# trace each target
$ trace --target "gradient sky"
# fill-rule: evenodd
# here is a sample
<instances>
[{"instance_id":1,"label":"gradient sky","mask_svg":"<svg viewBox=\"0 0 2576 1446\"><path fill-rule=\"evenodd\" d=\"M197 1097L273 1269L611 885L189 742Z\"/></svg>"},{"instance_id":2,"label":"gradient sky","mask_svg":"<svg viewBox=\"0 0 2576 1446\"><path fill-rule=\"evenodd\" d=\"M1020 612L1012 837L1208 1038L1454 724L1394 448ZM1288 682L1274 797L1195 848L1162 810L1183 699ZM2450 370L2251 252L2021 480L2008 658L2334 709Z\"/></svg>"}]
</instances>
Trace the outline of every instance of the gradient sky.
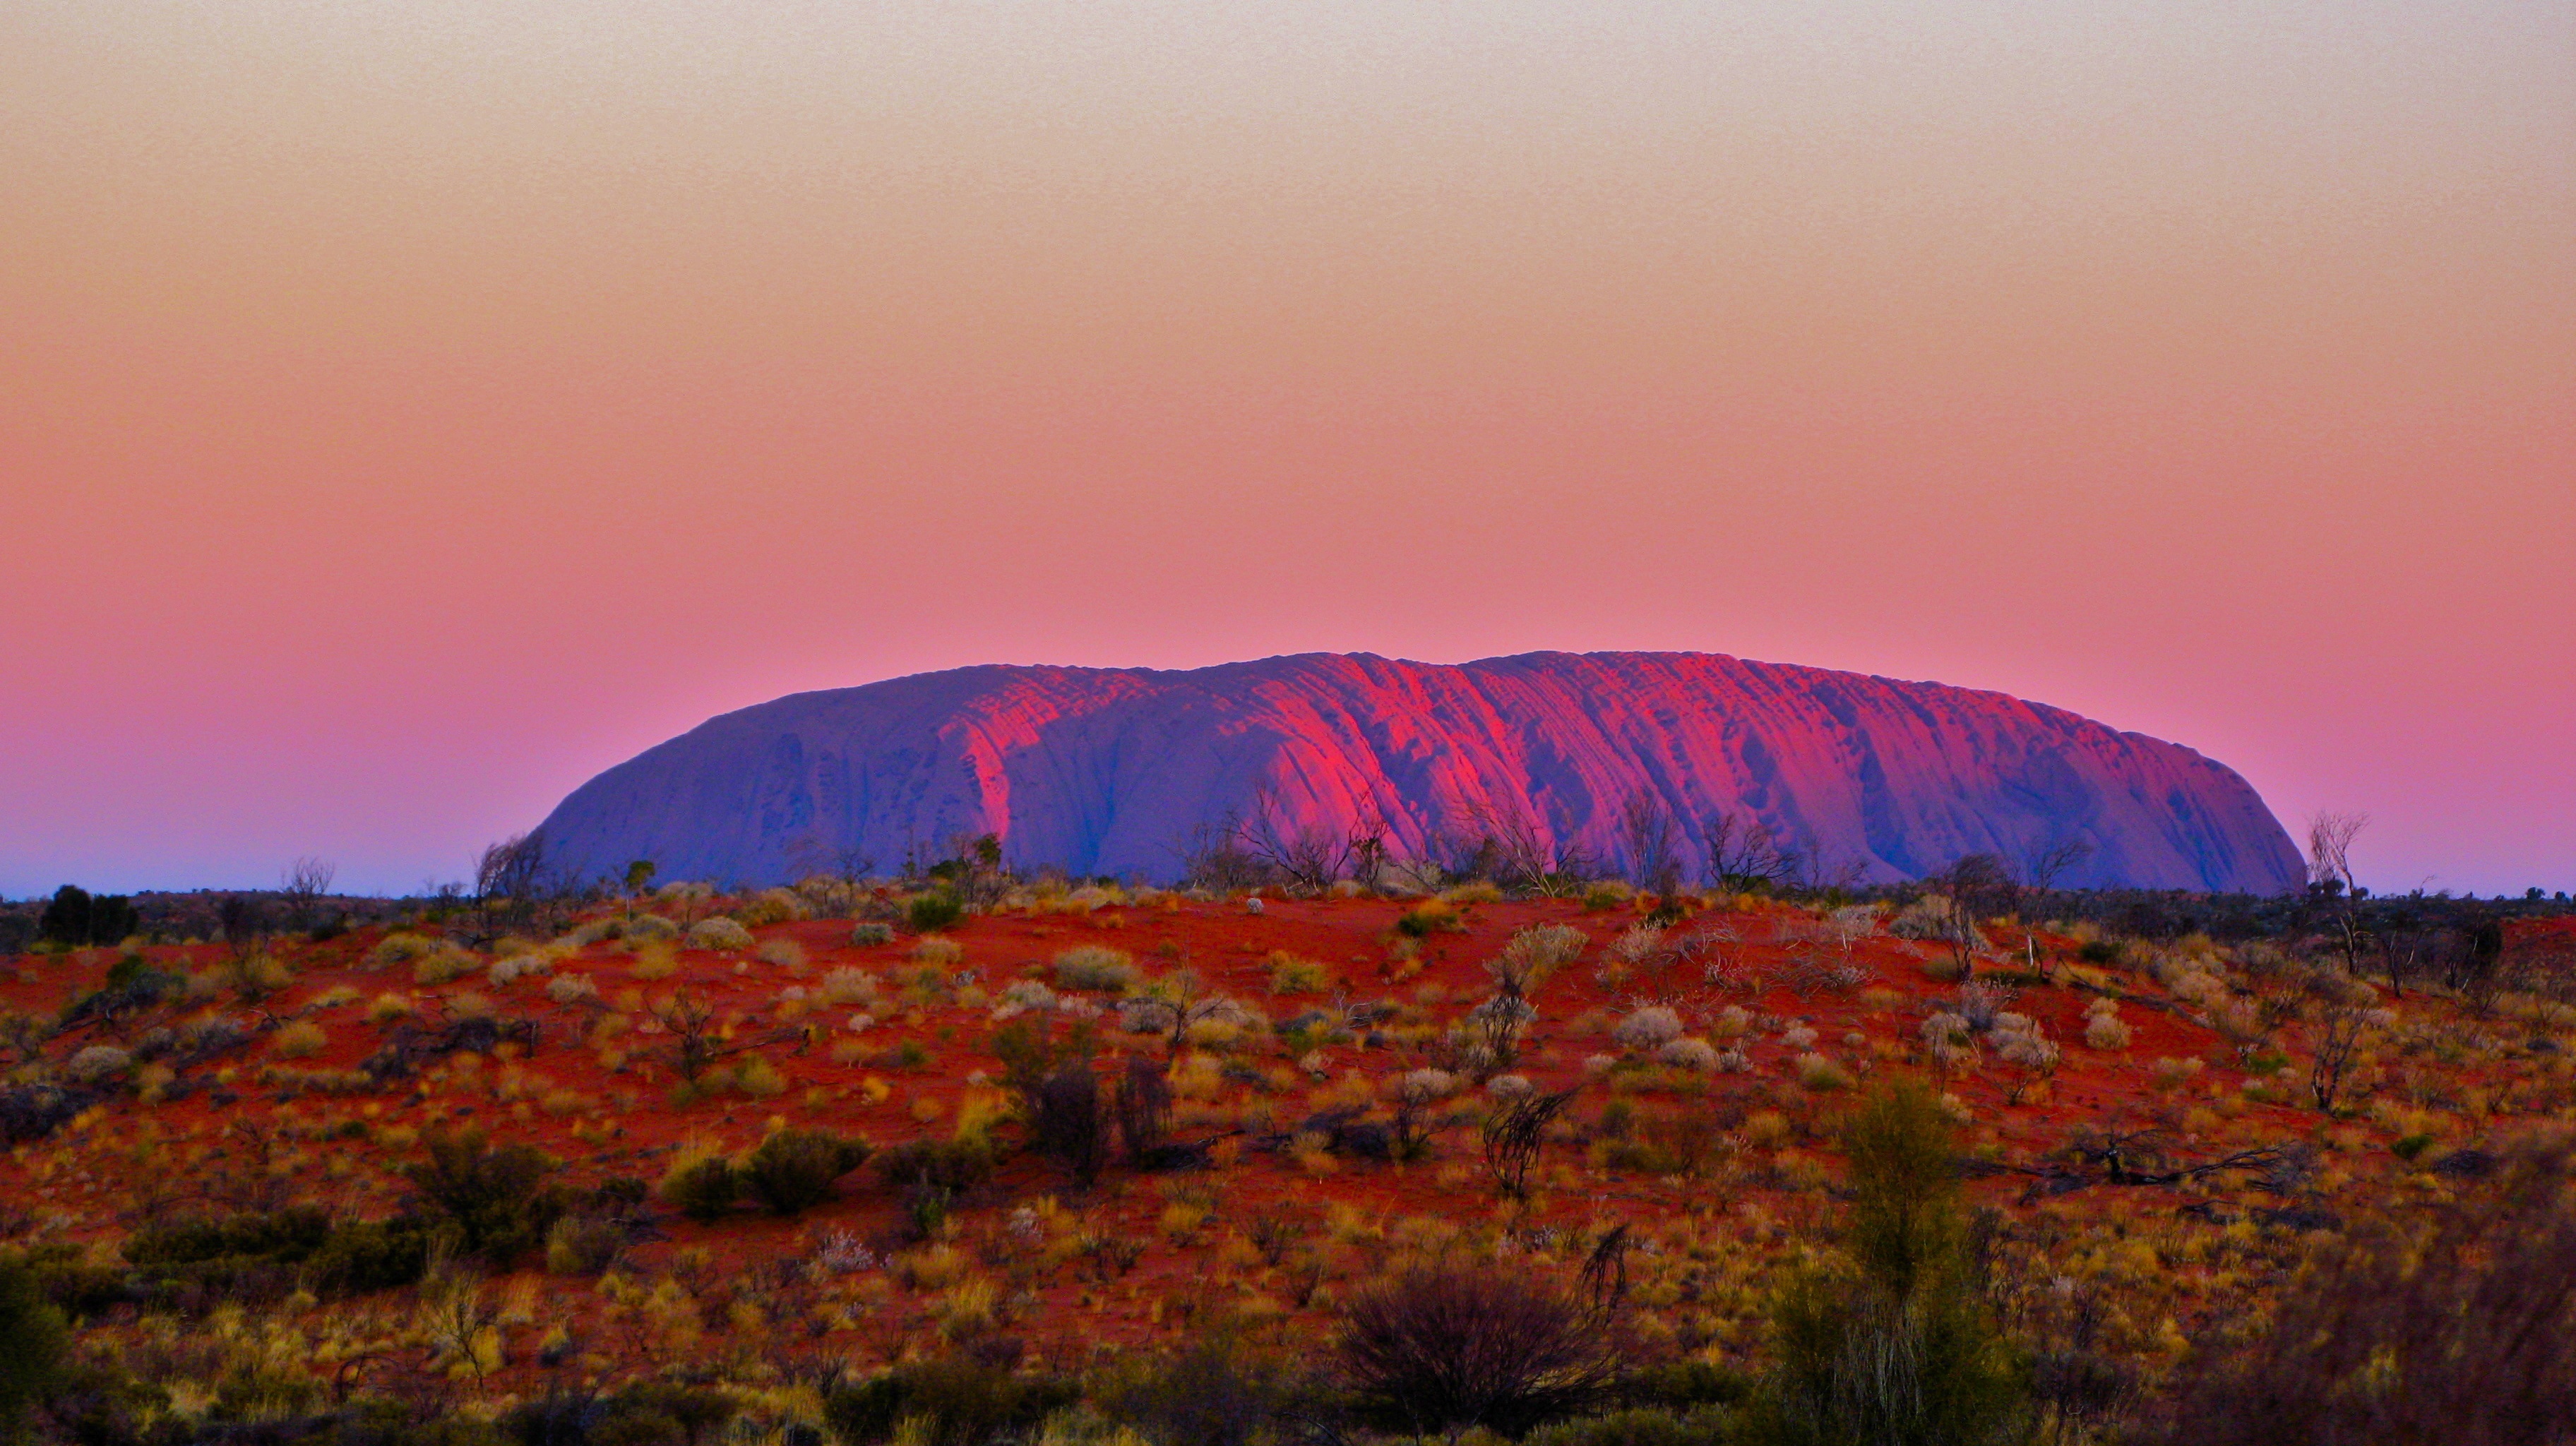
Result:
<instances>
[{"instance_id":1,"label":"gradient sky","mask_svg":"<svg viewBox=\"0 0 2576 1446\"><path fill-rule=\"evenodd\" d=\"M2357 862L2377 887L2576 888L2576 15L2566 3L1645 3L585 0L11 0L0 8L0 561L0 889L268 884L300 852L338 859L344 888L403 890L465 873L480 843L531 824L586 776L714 713L790 692L988 660L1183 666L1316 648L1449 660L1536 649L1689 648L2001 689L2199 748L2245 772L2295 833L2314 809L2368 810Z\"/></svg>"}]
</instances>

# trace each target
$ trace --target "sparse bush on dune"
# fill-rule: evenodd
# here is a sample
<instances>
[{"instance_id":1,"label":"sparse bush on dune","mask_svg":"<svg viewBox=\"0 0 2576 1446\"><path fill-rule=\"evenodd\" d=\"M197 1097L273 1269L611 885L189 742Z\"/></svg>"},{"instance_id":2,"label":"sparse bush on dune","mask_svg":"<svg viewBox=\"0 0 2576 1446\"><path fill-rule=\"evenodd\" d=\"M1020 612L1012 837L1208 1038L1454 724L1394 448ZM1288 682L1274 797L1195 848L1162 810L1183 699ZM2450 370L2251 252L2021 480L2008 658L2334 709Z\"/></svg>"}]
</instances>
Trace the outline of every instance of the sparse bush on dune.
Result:
<instances>
[{"instance_id":1,"label":"sparse bush on dune","mask_svg":"<svg viewBox=\"0 0 2576 1446\"><path fill-rule=\"evenodd\" d=\"M763 962L779 967L791 973L802 971L808 963L808 955L803 945L792 939L777 938L760 942L754 956Z\"/></svg>"},{"instance_id":2,"label":"sparse bush on dune","mask_svg":"<svg viewBox=\"0 0 2576 1446\"><path fill-rule=\"evenodd\" d=\"M872 1152L868 1144L819 1129L784 1129L774 1132L744 1158L736 1170L744 1194L762 1209L773 1215L792 1216L834 1198L836 1180L865 1163Z\"/></svg>"},{"instance_id":3,"label":"sparse bush on dune","mask_svg":"<svg viewBox=\"0 0 2576 1446\"><path fill-rule=\"evenodd\" d=\"M83 1047L66 1063L64 1072L70 1078L81 1083L95 1083L125 1076L133 1066L133 1052L118 1046L99 1044Z\"/></svg>"},{"instance_id":4,"label":"sparse bush on dune","mask_svg":"<svg viewBox=\"0 0 2576 1446\"><path fill-rule=\"evenodd\" d=\"M1275 950L1264 960L1269 972L1269 984L1272 994L1291 995L1320 993L1331 986L1331 970L1323 963L1283 950Z\"/></svg>"},{"instance_id":5,"label":"sparse bush on dune","mask_svg":"<svg viewBox=\"0 0 2576 1446\"><path fill-rule=\"evenodd\" d=\"M2098 998L2088 1006L2084 1037L2087 1045L2096 1050L2116 1052L2128 1048L2132 1037L2130 1027L2119 1018L2117 1001L2107 998Z\"/></svg>"},{"instance_id":6,"label":"sparse bush on dune","mask_svg":"<svg viewBox=\"0 0 2576 1446\"><path fill-rule=\"evenodd\" d=\"M328 1044L328 1035L321 1026L310 1021L298 1020L285 1025L272 1038L271 1049L283 1058L301 1058L320 1053Z\"/></svg>"},{"instance_id":7,"label":"sparse bush on dune","mask_svg":"<svg viewBox=\"0 0 2576 1446\"><path fill-rule=\"evenodd\" d=\"M878 978L869 970L853 966L840 966L827 971L820 982L821 997L825 1003L837 1006L865 1005L875 1001L879 988Z\"/></svg>"},{"instance_id":8,"label":"sparse bush on dune","mask_svg":"<svg viewBox=\"0 0 2576 1446\"><path fill-rule=\"evenodd\" d=\"M716 951L739 951L752 949L755 940L749 929L735 919L719 917L700 921L689 928L686 935L688 947Z\"/></svg>"},{"instance_id":9,"label":"sparse bush on dune","mask_svg":"<svg viewBox=\"0 0 2576 1446\"><path fill-rule=\"evenodd\" d=\"M1580 930L1562 924L1544 924L1518 930L1497 955L1482 966L1500 989L1523 996L1535 992L1551 975L1575 962L1589 943L1589 937Z\"/></svg>"},{"instance_id":10,"label":"sparse bush on dune","mask_svg":"<svg viewBox=\"0 0 2576 1446\"><path fill-rule=\"evenodd\" d=\"M415 984L423 986L441 985L477 972L483 968L483 963L476 955L445 941L438 941L432 948L412 960L412 976Z\"/></svg>"},{"instance_id":11,"label":"sparse bush on dune","mask_svg":"<svg viewBox=\"0 0 2576 1446\"><path fill-rule=\"evenodd\" d=\"M770 888L744 899L732 912L732 917L746 927L755 928L810 919L813 913L807 902L794 891L786 888Z\"/></svg>"},{"instance_id":12,"label":"sparse bush on dune","mask_svg":"<svg viewBox=\"0 0 2576 1446\"><path fill-rule=\"evenodd\" d=\"M1098 945L1081 945L1059 952L1053 960L1052 970L1057 986L1066 989L1093 992L1123 993L1137 986L1141 978L1132 956L1122 951Z\"/></svg>"},{"instance_id":13,"label":"sparse bush on dune","mask_svg":"<svg viewBox=\"0 0 2576 1446\"><path fill-rule=\"evenodd\" d=\"M414 933L394 932L388 934L367 953L367 962L373 967L402 966L412 964L434 952L441 942Z\"/></svg>"},{"instance_id":14,"label":"sparse bush on dune","mask_svg":"<svg viewBox=\"0 0 2576 1446\"><path fill-rule=\"evenodd\" d=\"M556 1004L569 1005L599 998L599 991L592 976L582 973L566 973L550 978L545 989L546 996Z\"/></svg>"},{"instance_id":15,"label":"sparse bush on dune","mask_svg":"<svg viewBox=\"0 0 2576 1446\"><path fill-rule=\"evenodd\" d=\"M1719 1052L1705 1040L1693 1038L1679 1038L1668 1042L1657 1051L1658 1061L1668 1066L1702 1072L1714 1071L1719 1065Z\"/></svg>"},{"instance_id":16,"label":"sparse bush on dune","mask_svg":"<svg viewBox=\"0 0 2576 1446\"><path fill-rule=\"evenodd\" d=\"M1658 1005L1643 1007L1632 1012L1613 1029L1612 1037L1616 1042L1631 1049L1654 1050L1675 1039L1681 1034L1681 1025L1678 1015L1670 1008Z\"/></svg>"},{"instance_id":17,"label":"sparse bush on dune","mask_svg":"<svg viewBox=\"0 0 2576 1446\"><path fill-rule=\"evenodd\" d=\"M456 1225L465 1248L502 1263L539 1245L564 1208L560 1193L551 1185L561 1163L534 1147L521 1143L491 1144L485 1131L476 1129L454 1134L432 1134L426 1141L427 1159L404 1170L425 1205Z\"/></svg>"},{"instance_id":18,"label":"sparse bush on dune","mask_svg":"<svg viewBox=\"0 0 2576 1446\"><path fill-rule=\"evenodd\" d=\"M904 904L904 922L915 933L930 933L954 927L965 918L965 907L954 895L942 892L931 892L915 895Z\"/></svg>"},{"instance_id":19,"label":"sparse bush on dune","mask_svg":"<svg viewBox=\"0 0 2576 1446\"><path fill-rule=\"evenodd\" d=\"M631 946L653 943L672 943L679 940L683 932L679 924L661 915L646 913L624 920L620 937Z\"/></svg>"},{"instance_id":20,"label":"sparse bush on dune","mask_svg":"<svg viewBox=\"0 0 2576 1446\"><path fill-rule=\"evenodd\" d=\"M872 947L891 943L895 935L892 926L878 921L863 921L853 926L849 943L854 947Z\"/></svg>"},{"instance_id":21,"label":"sparse bush on dune","mask_svg":"<svg viewBox=\"0 0 2576 1446\"><path fill-rule=\"evenodd\" d=\"M503 987L521 978L534 976L539 977L551 974L553 960L544 953L531 952L517 954L495 960L488 968L487 976L494 987Z\"/></svg>"}]
</instances>

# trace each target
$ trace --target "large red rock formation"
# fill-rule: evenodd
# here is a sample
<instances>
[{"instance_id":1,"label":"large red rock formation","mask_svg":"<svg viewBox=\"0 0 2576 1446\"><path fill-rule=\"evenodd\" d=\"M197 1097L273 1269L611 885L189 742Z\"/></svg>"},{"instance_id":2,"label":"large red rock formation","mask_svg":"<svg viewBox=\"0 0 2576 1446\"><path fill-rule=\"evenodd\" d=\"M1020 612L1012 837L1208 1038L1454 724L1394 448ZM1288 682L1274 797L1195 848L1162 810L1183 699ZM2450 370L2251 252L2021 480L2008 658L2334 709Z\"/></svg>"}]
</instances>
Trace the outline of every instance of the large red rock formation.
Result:
<instances>
[{"instance_id":1,"label":"large red rock formation","mask_svg":"<svg viewBox=\"0 0 2576 1446\"><path fill-rule=\"evenodd\" d=\"M1685 867L1702 864L1710 819L1756 818L1822 869L1881 881L1924 875L1977 851L2019 860L2064 839L2091 846L2067 882L2277 893L2302 881L2301 858L2258 794L2235 772L2188 749L1997 693L1693 653L1541 653L1446 666L1357 655L1299 655L1186 671L986 665L788 697L718 717L594 778L569 796L542 825L550 858L589 877L650 857L665 878L776 881L852 847L889 870L912 849L938 854L957 837L998 833L1014 863L1169 879L1194 832L1266 809L1279 827L1341 830L1379 819L1397 856L1418 856L1500 829L1579 845L1613 865L1625 862L1622 809L1646 798L1675 819Z\"/></svg>"}]
</instances>

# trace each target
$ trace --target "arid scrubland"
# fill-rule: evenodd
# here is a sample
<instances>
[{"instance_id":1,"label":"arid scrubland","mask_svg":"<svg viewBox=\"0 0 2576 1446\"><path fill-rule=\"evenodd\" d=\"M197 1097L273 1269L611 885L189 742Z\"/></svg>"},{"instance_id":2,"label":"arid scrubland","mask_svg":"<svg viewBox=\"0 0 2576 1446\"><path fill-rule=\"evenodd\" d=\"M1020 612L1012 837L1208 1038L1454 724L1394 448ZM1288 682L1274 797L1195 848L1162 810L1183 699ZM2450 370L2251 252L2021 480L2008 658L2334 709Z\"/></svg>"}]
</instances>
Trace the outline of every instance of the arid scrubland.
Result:
<instances>
[{"instance_id":1,"label":"arid scrubland","mask_svg":"<svg viewBox=\"0 0 2576 1446\"><path fill-rule=\"evenodd\" d=\"M84 1443L325 1440L558 1443L1148 1441L1167 1446L1489 1433L1557 1442L2304 1440L2560 1441L2576 1411L2576 1224L2565 1189L2576 1057L2561 923L2364 928L2332 901L2261 937L2136 934L1963 907L1950 899L1461 887L1389 898L1345 884L1293 898L1000 880L908 888L837 879L733 896L683 884L593 904L520 935L454 904L349 931L60 949L8 961L0 1020L0 1408L31 1431Z\"/></svg>"}]
</instances>

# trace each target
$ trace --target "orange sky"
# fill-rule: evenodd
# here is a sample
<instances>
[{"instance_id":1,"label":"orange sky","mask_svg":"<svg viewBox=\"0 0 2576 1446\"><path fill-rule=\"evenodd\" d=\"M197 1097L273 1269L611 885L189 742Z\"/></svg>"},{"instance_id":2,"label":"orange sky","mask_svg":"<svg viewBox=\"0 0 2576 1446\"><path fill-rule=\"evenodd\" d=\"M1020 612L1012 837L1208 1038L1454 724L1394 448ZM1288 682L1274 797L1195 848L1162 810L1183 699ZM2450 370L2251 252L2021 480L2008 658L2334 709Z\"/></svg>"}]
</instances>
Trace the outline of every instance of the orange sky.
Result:
<instances>
[{"instance_id":1,"label":"orange sky","mask_svg":"<svg viewBox=\"0 0 2576 1446\"><path fill-rule=\"evenodd\" d=\"M294 853L327 852L366 888L445 877L594 771L718 711L792 691L993 659L1179 666L1312 648L1445 660L1538 648L1687 647L2005 689L2198 747L2244 770L2292 827L2317 807L2370 810L2360 861L2380 887L2576 887L2576 11L2538 4L1502 4L833 4L738 0L238 0L223 5L19 0L0 20L0 611L16 666L0 721L0 889L264 882Z\"/></svg>"}]
</instances>

